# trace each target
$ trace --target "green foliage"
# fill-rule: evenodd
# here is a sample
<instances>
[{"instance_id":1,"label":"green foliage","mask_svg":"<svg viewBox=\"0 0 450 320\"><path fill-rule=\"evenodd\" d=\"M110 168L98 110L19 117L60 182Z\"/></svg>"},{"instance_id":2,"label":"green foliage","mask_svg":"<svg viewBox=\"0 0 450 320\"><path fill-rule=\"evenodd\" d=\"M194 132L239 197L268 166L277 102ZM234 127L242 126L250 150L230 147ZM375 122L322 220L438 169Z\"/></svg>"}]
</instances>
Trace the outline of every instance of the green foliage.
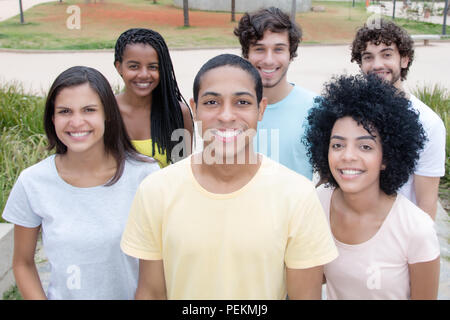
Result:
<instances>
[{"instance_id":1,"label":"green foliage","mask_svg":"<svg viewBox=\"0 0 450 320\"><path fill-rule=\"evenodd\" d=\"M44 134L43 123L44 98L26 94L18 83L0 84L0 143L1 147L0 152L0 212L2 212L11 189L20 173L24 169L32 165L46 157L49 153L46 149L46 138ZM0 222L4 221L0 217Z\"/></svg>"},{"instance_id":2,"label":"green foliage","mask_svg":"<svg viewBox=\"0 0 450 320\"><path fill-rule=\"evenodd\" d=\"M23 299L16 285L14 285L7 291L3 293L3 300L23 300Z\"/></svg>"},{"instance_id":3,"label":"green foliage","mask_svg":"<svg viewBox=\"0 0 450 320\"><path fill-rule=\"evenodd\" d=\"M442 87L438 85L431 86L426 86L416 89L413 93L418 99L422 101L436 112L440 116L444 123L446 130L446 172L445 176L441 178L441 188L449 190L450 186L450 157L449 159L450 151L450 91L446 88Z\"/></svg>"}]
</instances>

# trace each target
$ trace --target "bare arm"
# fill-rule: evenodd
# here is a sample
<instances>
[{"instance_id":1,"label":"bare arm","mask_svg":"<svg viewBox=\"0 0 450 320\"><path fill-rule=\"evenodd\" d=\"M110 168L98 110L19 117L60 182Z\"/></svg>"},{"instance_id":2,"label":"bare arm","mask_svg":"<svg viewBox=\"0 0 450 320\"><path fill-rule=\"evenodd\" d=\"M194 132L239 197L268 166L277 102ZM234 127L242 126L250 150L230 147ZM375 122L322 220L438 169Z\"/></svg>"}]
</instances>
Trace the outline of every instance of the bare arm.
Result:
<instances>
[{"instance_id":1,"label":"bare arm","mask_svg":"<svg viewBox=\"0 0 450 320\"><path fill-rule=\"evenodd\" d=\"M411 300L426 300L437 299L439 282L440 262L440 257L439 257L431 261L413 264L409 264L409 268L411 288Z\"/></svg>"},{"instance_id":2,"label":"bare arm","mask_svg":"<svg viewBox=\"0 0 450 320\"><path fill-rule=\"evenodd\" d=\"M143 260L141 259L139 263L139 278L138 285L135 297L136 300L163 300L167 299L164 274L163 260Z\"/></svg>"},{"instance_id":3,"label":"bare arm","mask_svg":"<svg viewBox=\"0 0 450 320\"><path fill-rule=\"evenodd\" d=\"M180 103L181 108L183 116L184 128L189 132L189 136L184 138L186 142L186 146L188 151L190 150L186 156L190 155L192 152L192 145L194 137L193 134L193 128L194 128L192 116L189 107L184 104L185 103Z\"/></svg>"},{"instance_id":4,"label":"bare arm","mask_svg":"<svg viewBox=\"0 0 450 320\"><path fill-rule=\"evenodd\" d=\"M47 299L47 298L43 289L41 283L34 260L37 238L39 233L40 227L32 228L28 228L16 225L14 226L14 243L13 266L13 270L17 285L21 294L24 299L36 300Z\"/></svg>"},{"instance_id":5,"label":"bare arm","mask_svg":"<svg viewBox=\"0 0 450 320\"><path fill-rule=\"evenodd\" d=\"M288 295L290 300L298 300L302 299L307 300L320 300L322 291L323 271L323 266L314 267L305 269L294 269L286 268L286 278Z\"/></svg>"},{"instance_id":6,"label":"bare arm","mask_svg":"<svg viewBox=\"0 0 450 320\"><path fill-rule=\"evenodd\" d=\"M439 182L440 178L438 177L427 177L418 175L414 175L414 185L416 196L417 206L430 215L433 220L435 220L436 213L437 209L438 193Z\"/></svg>"}]
</instances>

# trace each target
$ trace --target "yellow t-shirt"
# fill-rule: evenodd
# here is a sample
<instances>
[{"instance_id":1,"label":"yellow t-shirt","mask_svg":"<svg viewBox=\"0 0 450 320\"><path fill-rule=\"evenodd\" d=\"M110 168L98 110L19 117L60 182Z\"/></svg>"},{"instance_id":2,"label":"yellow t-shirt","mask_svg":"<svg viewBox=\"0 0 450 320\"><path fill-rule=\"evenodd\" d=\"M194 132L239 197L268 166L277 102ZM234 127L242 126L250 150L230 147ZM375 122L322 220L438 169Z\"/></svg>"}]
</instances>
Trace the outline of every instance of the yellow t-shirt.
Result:
<instances>
[{"instance_id":1,"label":"yellow t-shirt","mask_svg":"<svg viewBox=\"0 0 450 320\"><path fill-rule=\"evenodd\" d=\"M135 196L121 243L122 250L128 255L147 260L163 260L168 299L286 299L285 268L307 268L328 263L337 257L337 251L322 208L313 185L308 179L265 157L256 175L240 190L227 194L213 194L201 187L194 177L190 164L191 156L145 178Z\"/></svg>"},{"instance_id":2,"label":"yellow t-shirt","mask_svg":"<svg viewBox=\"0 0 450 320\"><path fill-rule=\"evenodd\" d=\"M138 152L145 155L153 158L157 160L160 167L163 168L169 165L170 164L167 160L166 154L165 150L163 153L159 153L158 150L157 144L155 143L156 150L155 151L155 155L152 155L153 150L152 145L152 139L148 139L144 140L131 140L132 143Z\"/></svg>"}]
</instances>

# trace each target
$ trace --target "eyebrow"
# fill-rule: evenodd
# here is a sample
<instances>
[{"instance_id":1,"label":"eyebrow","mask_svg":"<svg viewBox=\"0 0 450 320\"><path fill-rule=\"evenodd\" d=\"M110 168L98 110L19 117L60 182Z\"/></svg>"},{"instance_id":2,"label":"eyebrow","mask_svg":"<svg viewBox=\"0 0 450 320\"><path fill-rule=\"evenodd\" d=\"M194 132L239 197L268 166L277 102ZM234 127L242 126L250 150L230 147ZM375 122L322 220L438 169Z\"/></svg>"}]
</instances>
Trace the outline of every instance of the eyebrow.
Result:
<instances>
[{"instance_id":1,"label":"eyebrow","mask_svg":"<svg viewBox=\"0 0 450 320\"><path fill-rule=\"evenodd\" d=\"M274 46L283 46L288 47L288 44L284 43L275 43ZM262 46L266 45L263 43L257 42L253 45L256 46Z\"/></svg>"},{"instance_id":2,"label":"eyebrow","mask_svg":"<svg viewBox=\"0 0 450 320\"><path fill-rule=\"evenodd\" d=\"M242 96L247 95L245 96L255 97L254 95L249 92L243 91L239 91L241 92L236 92L232 94L235 96ZM217 97L221 96L221 94L216 92L206 91L208 92L204 92L201 96L202 97L210 95Z\"/></svg>"},{"instance_id":3,"label":"eyebrow","mask_svg":"<svg viewBox=\"0 0 450 320\"><path fill-rule=\"evenodd\" d=\"M359 136L361 137L357 137L356 140L365 140L367 139L375 141L375 137L371 136ZM347 140L347 139L341 136L335 135L333 135L330 139Z\"/></svg>"},{"instance_id":4,"label":"eyebrow","mask_svg":"<svg viewBox=\"0 0 450 320\"><path fill-rule=\"evenodd\" d=\"M72 107L64 106L55 106L55 109L65 109L70 108ZM83 108L94 107L98 107L98 105L94 104L90 104L82 107Z\"/></svg>"}]
</instances>

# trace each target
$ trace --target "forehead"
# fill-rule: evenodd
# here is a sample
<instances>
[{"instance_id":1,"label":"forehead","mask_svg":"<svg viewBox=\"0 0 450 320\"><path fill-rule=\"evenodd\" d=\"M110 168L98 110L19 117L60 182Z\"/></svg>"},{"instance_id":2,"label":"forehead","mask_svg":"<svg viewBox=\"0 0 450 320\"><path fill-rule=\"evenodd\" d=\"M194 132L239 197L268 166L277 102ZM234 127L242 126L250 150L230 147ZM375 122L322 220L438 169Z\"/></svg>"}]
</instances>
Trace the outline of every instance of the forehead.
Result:
<instances>
[{"instance_id":1,"label":"forehead","mask_svg":"<svg viewBox=\"0 0 450 320\"><path fill-rule=\"evenodd\" d=\"M158 56L156 50L151 46L147 44L139 43L130 43L132 44L127 44L124 50L123 54L123 58L124 60L148 58L149 59L154 59L158 60Z\"/></svg>"},{"instance_id":2,"label":"forehead","mask_svg":"<svg viewBox=\"0 0 450 320\"><path fill-rule=\"evenodd\" d=\"M289 37L287 29L281 32L274 32L270 30L265 30L267 31L264 31L262 39L256 41L253 45L262 45L266 46L283 45L289 46Z\"/></svg>"},{"instance_id":3,"label":"forehead","mask_svg":"<svg viewBox=\"0 0 450 320\"><path fill-rule=\"evenodd\" d=\"M72 86L61 89L55 98L55 106L58 104L69 104L74 106L79 105L87 104L100 101L100 98L95 90L92 89L88 83L85 83L80 85Z\"/></svg>"},{"instance_id":4,"label":"forehead","mask_svg":"<svg viewBox=\"0 0 450 320\"><path fill-rule=\"evenodd\" d=\"M370 135L370 133L366 130L362 124L358 124L352 117L347 116L336 120L332 130L331 135L338 135L344 137L351 138L355 138L357 137ZM375 136L379 136L377 130L374 128L372 132Z\"/></svg>"},{"instance_id":5,"label":"forehead","mask_svg":"<svg viewBox=\"0 0 450 320\"><path fill-rule=\"evenodd\" d=\"M386 43L380 42L379 44L375 44L377 43L371 41L366 43L366 47L364 51L363 49L363 53L370 53L375 54L379 52L383 51L387 49L392 49L392 51L398 53L398 49L395 43L393 42L389 45L384 44Z\"/></svg>"},{"instance_id":6,"label":"forehead","mask_svg":"<svg viewBox=\"0 0 450 320\"><path fill-rule=\"evenodd\" d=\"M255 88L255 83L252 76L246 71L238 67L232 66L222 66L207 71L202 76L200 80L199 97L205 92L214 92L222 95L226 95L244 91L249 92L254 95L256 95Z\"/></svg>"}]
</instances>

